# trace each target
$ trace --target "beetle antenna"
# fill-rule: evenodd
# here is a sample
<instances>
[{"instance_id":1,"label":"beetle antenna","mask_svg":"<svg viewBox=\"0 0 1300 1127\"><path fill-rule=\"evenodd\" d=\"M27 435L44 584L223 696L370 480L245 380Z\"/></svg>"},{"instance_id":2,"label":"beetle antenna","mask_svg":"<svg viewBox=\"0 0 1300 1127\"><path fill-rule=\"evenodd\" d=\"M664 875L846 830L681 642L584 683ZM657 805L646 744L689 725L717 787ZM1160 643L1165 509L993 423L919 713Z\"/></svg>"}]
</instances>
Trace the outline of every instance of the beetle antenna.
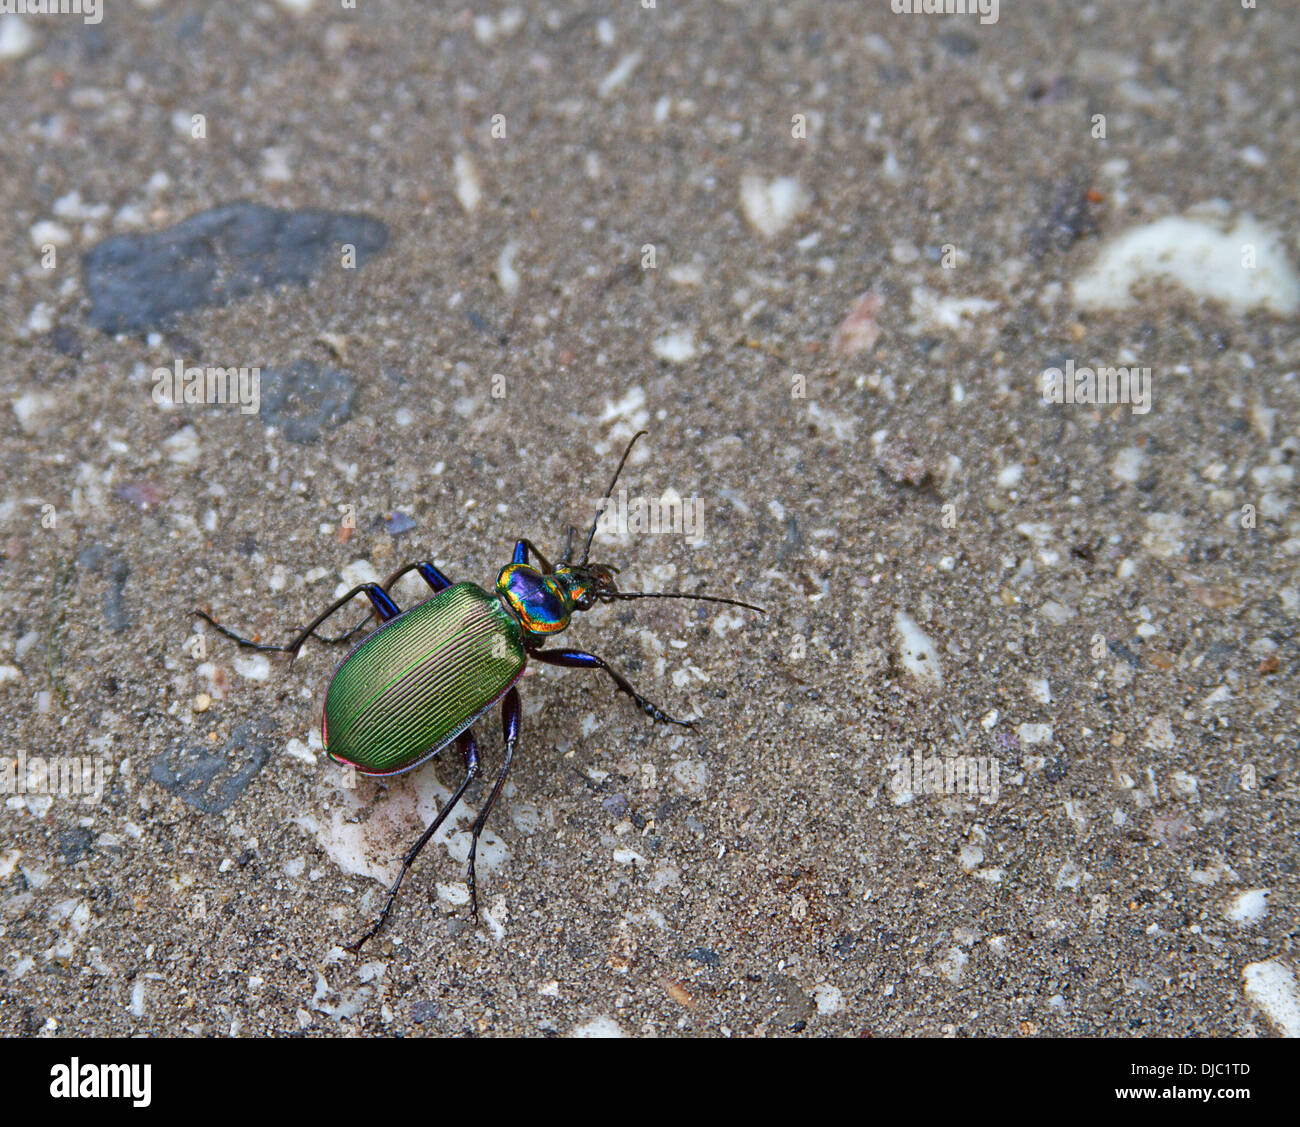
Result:
<instances>
[{"instance_id":1,"label":"beetle antenna","mask_svg":"<svg viewBox=\"0 0 1300 1127\"><path fill-rule=\"evenodd\" d=\"M604 508L604 504L610 497L635 442L648 432L643 430L637 432L628 443L608 488L597 508L597 512L586 540L581 565L587 564L591 547L599 520Z\"/></svg>"},{"instance_id":2,"label":"beetle antenna","mask_svg":"<svg viewBox=\"0 0 1300 1127\"><path fill-rule=\"evenodd\" d=\"M692 594L669 592L652 593L642 592L630 592L618 591L611 596L616 599L665 598L684 599L722 603L736 606L756 611L765 615L765 609L751 604L729 598L699 594Z\"/></svg>"}]
</instances>

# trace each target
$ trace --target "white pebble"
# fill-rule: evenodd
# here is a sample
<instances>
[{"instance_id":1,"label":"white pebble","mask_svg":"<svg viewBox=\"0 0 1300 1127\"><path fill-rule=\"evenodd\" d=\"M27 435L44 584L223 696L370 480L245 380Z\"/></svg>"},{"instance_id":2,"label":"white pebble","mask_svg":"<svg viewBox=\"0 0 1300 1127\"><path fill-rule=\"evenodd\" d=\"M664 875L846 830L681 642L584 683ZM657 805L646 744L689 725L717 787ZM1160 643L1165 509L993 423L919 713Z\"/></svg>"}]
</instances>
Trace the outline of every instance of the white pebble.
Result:
<instances>
[{"instance_id":1,"label":"white pebble","mask_svg":"<svg viewBox=\"0 0 1300 1127\"><path fill-rule=\"evenodd\" d=\"M791 224L809 205L810 197L797 179L790 177L777 177L767 182L759 176L747 175L742 178L740 186L740 202L747 221L764 238L773 238Z\"/></svg>"},{"instance_id":2,"label":"white pebble","mask_svg":"<svg viewBox=\"0 0 1300 1127\"><path fill-rule=\"evenodd\" d=\"M72 240L72 234L65 226L53 221L39 221L31 227L29 233L33 246L39 249L49 243L57 247L66 245Z\"/></svg>"},{"instance_id":3,"label":"white pebble","mask_svg":"<svg viewBox=\"0 0 1300 1127\"><path fill-rule=\"evenodd\" d=\"M816 986L813 992L813 997L819 1014L826 1016L832 1015L843 1009L843 996L841 991L833 985L824 983Z\"/></svg>"},{"instance_id":4,"label":"white pebble","mask_svg":"<svg viewBox=\"0 0 1300 1127\"><path fill-rule=\"evenodd\" d=\"M512 263L518 248L518 244L514 242L508 242L502 249L498 257L496 268L496 274L497 280L504 294L508 297L514 297L520 289L521 276Z\"/></svg>"},{"instance_id":5,"label":"white pebble","mask_svg":"<svg viewBox=\"0 0 1300 1127\"><path fill-rule=\"evenodd\" d=\"M997 483L1002 489L1012 489L1019 485L1023 475L1023 465L1019 463L1013 463L1004 467L998 474Z\"/></svg>"},{"instance_id":6,"label":"white pebble","mask_svg":"<svg viewBox=\"0 0 1300 1127\"><path fill-rule=\"evenodd\" d=\"M15 14L0 15L0 59L17 59L28 53L35 44L37 38L25 19Z\"/></svg>"},{"instance_id":7,"label":"white pebble","mask_svg":"<svg viewBox=\"0 0 1300 1127\"><path fill-rule=\"evenodd\" d=\"M1271 891L1267 889L1257 888L1241 892L1230 901L1225 911L1225 917L1230 921L1245 926L1251 925L1264 918L1268 911L1268 898Z\"/></svg>"},{"instance_id":8,"label":"white pebble","mask_svg":"<svg viewBox=\"0 0 1300 1127\"><path fill-rule=\"evenodd\" d=\"M664 335L654 340L652 346L656 355L672 363L684 363L694 358L697 354L693 333L689 330L678 330Z\"/></svg>"},{"instance_id":9,"label":"white pebble","mask_svg":"<svg viewBox=\"0 0 1300 1127\"><path fill-rule=\"evenodd\" d=\"M1136 483L1139 479L1146 461L1146 457L1141 450L1135 447L1128 447L1121 450L1116 456L1112 464L1111 470L1112 474L1117 480L1128 483Z\"/></svg>"},{"instance_id":10,"label":"white pebble","mask_svg":"<svg viewBox=\"0 0 1300 1127\"><path fill-rule=\"evenodd\" d=\"M898 647L898 655L905 669L924 686L931 688L941 687L943 678L937 647L934 642L909 615L901 610L895 613L894 622Z\"/></svg>"},{"instance_id":11,"label":"white pebble","mask_svg":"<svg viewBox=\"0 0 1300 1127\"><path fill-rule=\"evenodd\" d=\"M197 433L193 426L187 426L163 441L162 445L169 451L168 457L171 462L180 465L190 465L196 463L200 454L200 445Z\"/></svg>"},{"instance_id":12,"label":"white pebble","mask_svg":"<svg viewBox=\"0 0 1300 1127\"><path fill-rule=\"evenodd\" d=\"M463 210L467 213L475 212L481 199L482 191L476 167L469 155L463 152L457 154L454 160L453 170L456 182L456 196Z\"/></svg>"},{"instance_id":13,"label":"white pebble","mask_svg":"<svg viewBox=\"0 0 1300 1127\"><path fill-rule=\"evenodd\" d=\"M608 98L620 87L626 82L641 61L641 53L637 51L625 56L600 82L598 88L598 93L601 98Z\"/></svg>"},{"instance_id":14,"label":"white pebble","mask_svg":"<svg viewBox=\"0 0 1300 1127\"><path fill-rule=\"evenodd\" d=\"M1289 1038L1300 1037L1300 996L1295 975L1290 968L1278 961L1250 963L1243 971L1246 998L1260 1008L1280 1033Z\"/></svg>"},{"instance_id":15,"label":"white pebble","mask_svg":"<svg viewBox=\"0 0 1300 1127\"><path fill-rule=\"evenodd\" d=\"M258 681L265 681L269 679L270 671L270 663L267 657L261 653L244 656L238 656L234 658L232 663L236 672L247 679Z\"/></svg>"},{"instance_id":16,"label":"white pebble","mask_svg":"<svg viewBox=\"0 0 1300 1127\"><path fill-rule=\"evenodd\" d=\"M570 1036L577 1038L617 1038L627 1036L614 1018L606 1017L598 1017L576 1027L571 1031Z\"/></svg>"},{"instance_id":17,"label":"white pebble","mask_svg":"<svg viewBox=\"0 0 1300 1127\"><path fill-rule=\"evenodd\" d=\"M1221 302L1234 314L1261 307L1284 317L1300 311L1300 277L1288 258L1281 236L1248 215L1241 215L1230 229L1225 222L1170 216L1128 230L1107 242L1092 265L1074 281L1073 300L1083 309L1116 309L1132 304L1131 288L1142 281L1158 279L1174 282L1195 296ZM1254 248L1254 268L1242 269L1243 246Z\"/></svg>"}]
</instances>

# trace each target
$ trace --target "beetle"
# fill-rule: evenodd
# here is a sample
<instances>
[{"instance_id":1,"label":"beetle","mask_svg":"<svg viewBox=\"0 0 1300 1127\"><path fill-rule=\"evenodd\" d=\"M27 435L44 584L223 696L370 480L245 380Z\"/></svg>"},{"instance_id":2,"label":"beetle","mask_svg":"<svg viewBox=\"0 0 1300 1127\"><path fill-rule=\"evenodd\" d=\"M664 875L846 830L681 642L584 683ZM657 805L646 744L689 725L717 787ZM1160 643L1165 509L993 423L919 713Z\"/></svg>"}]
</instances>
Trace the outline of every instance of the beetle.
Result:
<instances>
[{"instance_id":1,"label":"beetle","mask_svg":"<svg viewBox=\"0 0 1300 1127\"><path fill-rule=\"evenodd\" d=\"M572 563L574 531L570 525L564 554L555 567L529 539L517 540L511 562L501 569L491 592L469 582L454 583L429 559L403 565L381 584L363 583L348 591L284 645L264 644L231 631L202 609L191 612L243 647L295 656L310 636L328 643L347 642L367 625L370 616L337 638L315 635L316 628L359 595L366 595L381 625L350 651L331 678L324 700L321 738L330 757L366 776L381 777L407 772L456 743L466 771L463 781L405 857L382 911L370 929L347 948L356 953L385 923L407 871L465 793L479 770L479 754L472 725L500 702L505 757L489 796L473 824L468 859L468 882L474 916L478 915L475 864L478 840L507 777L519 739L521 708L517 683L530 658L559 667L600 670L653 721L691 728L694 722L672 717L639 693L623 675L595 654L572 648L542 648L547 639L569 627L574 615L602 603L647 598L688 599L728 604L764 613L761 607L720 596L674 592L627 592L617 588L616 567L588 562L599 519L636 441L647 432L639 431L629 441L587 535L581 560ZM432 589L431 597L403 612L389 594L396 582L414 570Z\"/></svg>"}]
</instances>

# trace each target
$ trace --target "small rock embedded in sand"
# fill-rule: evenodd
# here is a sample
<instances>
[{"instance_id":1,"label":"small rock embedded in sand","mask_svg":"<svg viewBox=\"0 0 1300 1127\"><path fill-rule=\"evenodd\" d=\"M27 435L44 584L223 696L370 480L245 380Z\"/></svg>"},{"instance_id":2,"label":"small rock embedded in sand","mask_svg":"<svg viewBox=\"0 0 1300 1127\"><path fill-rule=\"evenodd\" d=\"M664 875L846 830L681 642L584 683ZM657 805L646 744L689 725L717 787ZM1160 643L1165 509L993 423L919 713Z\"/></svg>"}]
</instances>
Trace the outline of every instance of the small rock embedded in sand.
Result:
<instances>
[{"instance_id":1,"label":"small rock embedded in sand","mask_svg":"<svg viewBox=\"0 0 1300 1127\"><path fill-rule=\"evenodd\" d=\"M651 346L657 356L674 364L686 363L698 354L693 333L689 330L681 330L666 334L655 339Z\"/></svg>"},{"instance_id":2,"label":"small rock embedded in sand","mask_svg":"<svg viewBox=\"0 0 1300 1127\"><path fill-rule=\"evenodd\" d=\"M813 988L813 997L818 1013L823 1016L830 1016L841 1011L844 1006L843 994L838 988L827 983L822 983Z\"/></svg>"},{"instance_id":3,"label":"small rock embedded in sand","mask_svg":"<svg viewBox=\"0 0 1300 1127\"><path fill-rule=\"evenodd\" d=\"M1073 284L1073 300L1083 309L1120 309L1133 305L1132 286L1158 279L1175 283L1197 297L1223 302L1234 314L1260 308L1284 317L1300 312L1300 275L1288 259L1280 235L1248 215L1241 215L1230 228L1221 216L1218 221L1198 218L1168 217L1127 230L1104 246L1094 262Z\"/></svg>"},{"instance_id":4,"label":"small rock embedded in sand","mask_svg":"<svg viewBox=\"0 0 1300 1127\"><path fill-rule=\"evenodd\" d=\"M1171 722L1167 716L1159 716L1152 719L1145 731L1142 746L1148 750L1165 751L1172 750L1176 741Z\"/></svg>"},{"instance_id":5,"label":"small rock embedded in sand","mask_svg":"<svg viewBox=\"0 0 1300 1127\"><path fill-rule=\"evenodd\" d=\"M610 97L622 86L626 83L639 64L642 57L641 52L635 51L623 57L615 67L605 75L598 86L598 94L602 99Z\"/></svg>"},{"instance_id":6,"label":"small rock embedded in sand","mask_svg":"<svg viewBox=\"0 0 1300 1127\"><path fill-rule=\"evenodd\" d=\"M753 175L742 176L740 187L740 201L746 220L764 238L771 239L787 228L809 205L810 197L797 179L790 177L778 177L768 181Z\"/></svg>"},{"instance_id":7,"label":"small rock embedded in sand","mask_svg":"<svg viewBox=\"0 0 1300 1127\"><path fill-rule=\"evenodd\" d=\"M1243 891L1231 899L1225 909L1225 917L1230 921L1243 926L1250 926L1262 920L1268 913L1270 890L1265 888L1256 888Z\"/></svg>"},{"instance_id":8,"label":"small rock embedded in sand","mask_svg":"<svg viewBox=\"0 0 1300 1127\"><path fill-rule=\"evenodd\" d=\"M963 329L967 320L977 321L983 314L997 310L999 302L980 298L962 298L941 294L924 286L914 286L911 293L911 313L914 319L913 332L947 331L957 332Z\"/></svg>"},{"instance_id":9,"label":"small rock embedded in sand","mask_svg":"<svg viewBox=\"0 0 1300 1127\"><path fill-rule=\"evenodd\" d=\"M502 249L498 257L495 273L498 283L506 297L514 297L519 291L521 280L521 276L513 264L514 257L519 248L517 242L508 242Z\"/></svg>"},{"instance_id":10,"label":"small rock embedded in sand","mask_svg":"<svg viewBox=\"0 0 1300 1127\"><path fill-rule=\"evenodd\" d=\"M1248 964L1243 971L1244 989L1247 999L1259 1008L1284 1037L1300 1037L1300 994L1295 975L1289 967L1276 960Z\"/></svg>"},{"instance_id":11,"label":"small rock embedded in sand","mask_svg":"<svg viewBox=\"0 0 1300 1127\"><path fill-rule=\"evenodd\" d=\"M480 203L482 192L476 167L471 157L467 153L457 153L453 163L453 172L456 182L456 196L463 210L468 214L473 213Z\"/></svg>"},{"instance_id":12,"label":"small rock embedded in sand","mask_svg":"<svg viewBox=\"0 0 1300 1127\"><path fill-rule=\"evenodd\" d=\"M136 332L166 326L176 314L207 306L223 306L259 291L283 285L305 286L313 278L338 271L341 246L352 246L355 266L361 268L383 249L389 237L386 224L368 215L312 209L278 209L239 201L200 212L169 228L142 234L114 235L93 246L82 259L84 287L92 302L88 322L106 333ZM75 192L55 202L52 210L58 218L79 218L100 210L83 205Z\"/></svg>"},{"instance_id":13,"label":"small rock embedded in sand","mask_svg":"<svg viewBox=\"0 0 1300 1127\"><path fill-rule=\"evenodd\" d=\"M1041 723L1023 723L1018 727L1017 734L1022 745L1031 746L1049 742L1053 739L1054 729L1052 725Z\"/></svg>"},{"instance_id":14,"label":"small rock embedded in sand","mask_svg":"<svg viewBox=\"0 0 1300 1127\"><path fill-rule=\"evenodd\" d=\"M25 19L18 14L7 14L0 17L0 59L17 59L28 53L36 43L36 36Z\"/></svg>"},{"instance_id":15,"label":"small rock embedded in sand","mask_svg":"<svg viewBox=\"0 0 1300 1127\"><path fill-rule=\"evenodd\" d=\"M48 244L57 247L66 245L72 241L72 233L63 225L54 221L42 220L32 225L29 231L29 235L33 246L38 249Z\"/></svg>"},{"instance_id":16,"label":"small rock embedded in sand","mask_svg":"<svg viewBox=\"0 0 1300 1127\"><path fill-rule=\"evenodd\" d=\"M942 671L935 643L908 614L900 610L895 614L894 623L898 645L897 654L902 665L919 683L928 688L939 688L942 684Z\"/></svg>"},{"instance_id":17,"label":"small rock embedded in sand","mask_svg":"<svg viewBox=\"0 0 1300 1127\"><path fill-rule=\"evenodd\" d=\"M614 1018L606 1017L598 1017L576 1027L571 1031L570 1036L577 1038L617 1038L627 1036Z\"/></svg>"},{"instance_id":18,"label":"small rock embedded in sand","mask_svg":"<svg viewBox=\"0 0 1300 1127\"><path fill-rule=\"evenodd\" d=\"M872 348L881 334L876 318L882 307L882 299L876 294L869 291L859 296L848 314L838 327L832 339L831 348L833 354L847 358Z\"/></svg>"},{"instance_id":19,"label":"small rock embedded in sand","mask_svg":"<svg viewBox=\"0 0 1300 1127\"><path fill-rule=\"evenodd\" d=\"M1127 483L1135 483L1140 479L1146 458L1140 449L1133 447L1128 447L1121 450L1112 462L1111 473L1117 480Z\"/></svg>"},{"instance_id":20,"label":"small rock embedded in sand","mask_svg":"<svg viewBox=\"0 0 1300 1127\"><path fill-rule=\"evenodd\" d=\"M1180 555L1185 548L1184 535L1187 520L1181 515L1176 513L1154 512L1145 517L1148 530L1142 537L1143 545L1153 554L1162 558L1171 558Z\"/></svg>"}]
</instances>

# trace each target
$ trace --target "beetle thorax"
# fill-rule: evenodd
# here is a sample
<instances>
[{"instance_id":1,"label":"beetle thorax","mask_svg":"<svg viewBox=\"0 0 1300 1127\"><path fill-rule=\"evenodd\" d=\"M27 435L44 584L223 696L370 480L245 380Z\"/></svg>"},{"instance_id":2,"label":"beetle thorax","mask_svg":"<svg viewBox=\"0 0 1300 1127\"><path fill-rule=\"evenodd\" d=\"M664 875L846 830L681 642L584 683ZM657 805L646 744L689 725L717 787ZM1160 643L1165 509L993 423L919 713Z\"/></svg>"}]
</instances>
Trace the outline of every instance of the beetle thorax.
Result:
<instances>
[{"instance_id":1,"label":"beetle thorax","mask_svg":"<svg viewBox=\"0 0 1300 1127\"><path fill-rule=\"evenodd\" d=\"M575 607L567 589L554 575L548 575L527 564L510 564L500 571L496 584L497 594L518 619L527 634L542 635L557 633L568 626Z\"/></svg>"}]
</instances>

